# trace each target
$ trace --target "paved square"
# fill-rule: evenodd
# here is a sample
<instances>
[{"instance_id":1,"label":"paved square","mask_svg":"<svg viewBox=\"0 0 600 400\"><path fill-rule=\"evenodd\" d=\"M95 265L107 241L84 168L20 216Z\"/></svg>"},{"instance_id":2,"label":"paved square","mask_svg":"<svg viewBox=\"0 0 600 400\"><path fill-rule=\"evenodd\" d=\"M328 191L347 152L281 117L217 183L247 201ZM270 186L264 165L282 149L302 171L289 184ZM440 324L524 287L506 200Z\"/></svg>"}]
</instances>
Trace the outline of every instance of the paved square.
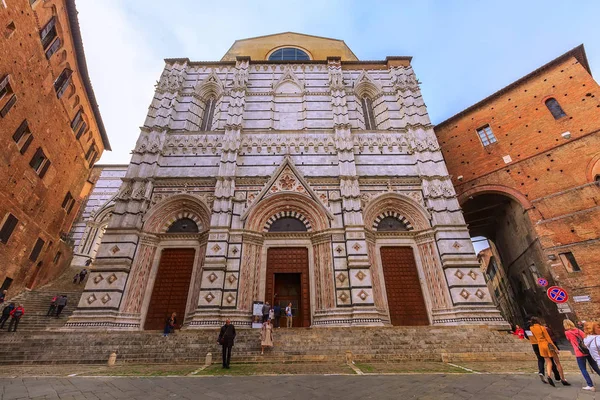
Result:
<instances>
[{"instance_id":1,"label":"paved square","mask_svg":"<svg viewBox=\"0 0 600 400\"><path fill-rule=\"evenodd\" d=\"M600 394L581 391L582 379L575 374L568 376L574 386L553 388L540 382L535 375L467 374L413 374L409 375L367 375L363 376L331 375L228 377L123 377L83 377L61 378L37 377L23 378L0 378L0 392L2 400L24 399L144 399L208 399L308 399L312 400L327 399L481 399L489 400L504 399L600 399Z\"/></svg>"}]
</instances>

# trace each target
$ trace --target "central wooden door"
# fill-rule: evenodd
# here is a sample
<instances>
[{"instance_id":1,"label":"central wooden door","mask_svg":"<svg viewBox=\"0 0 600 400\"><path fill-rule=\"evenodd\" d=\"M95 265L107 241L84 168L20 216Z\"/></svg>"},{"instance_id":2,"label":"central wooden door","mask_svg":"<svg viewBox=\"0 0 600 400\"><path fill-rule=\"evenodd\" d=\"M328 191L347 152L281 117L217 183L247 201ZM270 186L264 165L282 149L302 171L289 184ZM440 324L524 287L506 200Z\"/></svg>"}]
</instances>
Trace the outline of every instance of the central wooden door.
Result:
<instances>
[{"instance_id":1,"label":"central wooden door","mask_svg":"<svg viewBox=\"0 0 600 400\"><path fill-rule=\"evenodd\" d=\"M380 250L389 310L392 325L397 326L429 325L429 321L426 307L421 288L421 285L413 252L412 247L381 247Z\"/></svg>"},{"instance_id":2,"label":"central wooden door","mask_svg":"<svg viewBox=\"0 0 600 400\"><path fill-rule=\"evenodd\" d=\"M185 315L187 300L192 274L195 255L195 250L186 248L182 249L164 249L162 253L145 323L145 330L151 330L164 329L165 321L172 312L177 312L177 327L179 328L183 322Z\"/></svg>"},{"instance_id":3,"label":"central wooden door","mask_svg":"<svg viewBox=\"0 0 600 400\"><path fill-rule=\"evenodd\" d=\"M293 327L309 327L311 323L310 314L309 276L308 253L308 249L304 247L300 248L277 248L269 248L267 252L267 265L266 288L265 300L273 304L280 303L282 307L282 315L284 315L285 307L290 302L292 302L293 308ZM281 325L285 327L285 318L282 318Z\"/></svg>"}]
</instances>

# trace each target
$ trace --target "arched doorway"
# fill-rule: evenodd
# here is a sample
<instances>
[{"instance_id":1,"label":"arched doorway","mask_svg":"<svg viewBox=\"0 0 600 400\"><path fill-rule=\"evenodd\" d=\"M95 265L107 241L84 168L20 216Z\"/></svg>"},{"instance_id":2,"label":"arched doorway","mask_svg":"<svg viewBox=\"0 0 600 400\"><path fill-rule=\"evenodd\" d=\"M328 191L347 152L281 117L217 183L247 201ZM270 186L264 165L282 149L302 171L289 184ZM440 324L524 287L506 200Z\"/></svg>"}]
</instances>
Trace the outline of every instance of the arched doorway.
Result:
<instances>
[{"instance_id":1,"label":"arched doorway","mask_svg":"<svg viewBox=\"0 0 600 400\"><path fill-rule=\"evenodd\" d=\"M473 193L463 201L462 207L471 238L485 238L490 242L488 247L486 240L476 239L474 244L480 259L486 259L484 275L503 317L512 325L526 325L527 320L533 316L541 317L557 332L562 331L562 317L558 312L556 306L546 297L546 289L537 284L537 279L543 277L552 284L553 279L547 268L543 251L528 216L528 210L524 209L518 198L501 192L486 192L478 194Z\"/></svg>"},{"instance_id":2,"label":"arched doorway","mask_svg":"<svg viewBox=\"0 0 600 400\"><path fill-rule=\"evenodd\" d=\"M189 291L192 277L196 250L192 248L164 248L160 255L160 259L145 322L144 329L149 330L163 329L166 320L174 311L177 315L179 329L185 317ZM180 218L171 224L167 230L166 234L198 233L198 226L191 218Z\"/></svg>"}]
</instances>

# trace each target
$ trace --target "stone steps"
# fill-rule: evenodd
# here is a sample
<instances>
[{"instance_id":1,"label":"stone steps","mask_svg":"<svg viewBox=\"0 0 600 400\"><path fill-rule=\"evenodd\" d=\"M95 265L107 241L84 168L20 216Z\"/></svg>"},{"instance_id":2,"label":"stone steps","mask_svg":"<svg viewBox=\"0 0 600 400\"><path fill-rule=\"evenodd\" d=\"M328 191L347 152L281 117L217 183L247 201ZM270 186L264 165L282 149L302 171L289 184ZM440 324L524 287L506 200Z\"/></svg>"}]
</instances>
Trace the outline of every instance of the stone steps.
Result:
<instances>
[{"instance_id":1,"label":"stone steps","mask_svg":"<svg viewBox=\"0 0 600 400\"><path fill-rule=\"evenodd\" d=\"M533 356L529 344L507 334L476 327L447 327L441 328L421 327L357 328L313 328L283 329L275 331L274 348L266 350L266 355L260 356L259 330L239 329L234 348L234 359L238 362L258 363L265 362L344 362L347 351L351 351L356 361L377 361L394 362L406 360L419 361L442 361L442 354L465 354L484 360L503 354L529 359ZM102 332L96 333L74 332L0 333L0 364L32 364L105 363L112 352L117 352L118 362L143 364L150 363L170 363L203 364L207 353L212 353L214 362L220 362L221 349L216 342L217 330L189 330L177 332L165 339L159 332Z\"/></svg>"}]
</instances>

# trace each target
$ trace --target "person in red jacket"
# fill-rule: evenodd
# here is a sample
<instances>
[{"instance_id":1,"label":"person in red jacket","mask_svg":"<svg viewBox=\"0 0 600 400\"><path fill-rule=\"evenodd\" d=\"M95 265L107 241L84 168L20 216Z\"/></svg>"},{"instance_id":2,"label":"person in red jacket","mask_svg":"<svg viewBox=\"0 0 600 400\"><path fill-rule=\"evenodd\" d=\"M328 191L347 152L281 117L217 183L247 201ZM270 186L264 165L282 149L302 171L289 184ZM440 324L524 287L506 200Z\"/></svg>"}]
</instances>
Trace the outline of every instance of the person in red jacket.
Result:
<instances>
[{"instance_id":1,"label":"person in red jacket","mask_svg":"<svg viewBox=\"0 0 600 400\"><path fill-rule=\"evenodd\" d=\"M18 325L21 318L23 316L25 312L23 307L20 303L10 314L12 318L9 324L8 331L9 333L14 324L14 327L13 332L16 332L17 330Z\"/></svg>"}]
</instances>

